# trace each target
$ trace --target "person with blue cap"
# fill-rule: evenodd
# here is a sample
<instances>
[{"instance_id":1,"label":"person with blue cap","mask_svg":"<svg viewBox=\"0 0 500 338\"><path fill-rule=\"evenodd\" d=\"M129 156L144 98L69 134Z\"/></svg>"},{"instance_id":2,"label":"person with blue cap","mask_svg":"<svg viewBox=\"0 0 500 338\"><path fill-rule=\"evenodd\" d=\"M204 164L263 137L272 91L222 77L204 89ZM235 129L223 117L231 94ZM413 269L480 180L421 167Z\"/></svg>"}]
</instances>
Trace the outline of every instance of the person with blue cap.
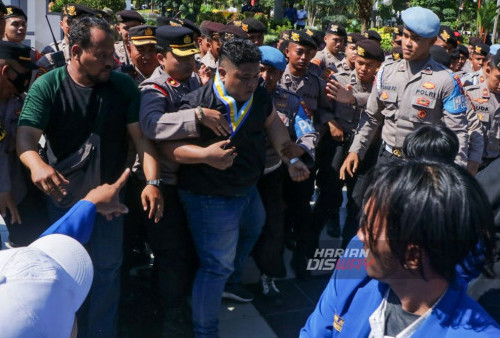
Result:
<instances>
[{"instance_id":1,"label":"person with blue cap","mask_svg":"<svg viewBox=\"0 0 500 338\"><path fill-rule=\"evenodd\" d=\"M275 284L275 279L286 277L286 271L283 260L284 244L284 224L282 208L283 180L283 175L288 175L283 171L284 166L278 154L268 141L267 145L265 170L257 185L266 213L266 218L262 233L253 250L253 257L261 273L261 285L264 296L279 305L282 301L281 293ZM287 150L290 158L299 158L305 163L312 167L315 156L315 145L317 137L310 118L306 113L300 96L277 85L287 65L285 57L281 51L273 47L267 46L261 46L260 76L263 81L262 85L272 97L274 107L287 128L292 142L288 144Z\"/></svg>"},{"instance_id":2,"label":"person with blue cap","mask_svg":"<svg viewBox=\"0 0 500 338\"><path fill-rule=\"evenodd\" d=\"M361 117L360 123L347 157L340 171L340 177L345 180L349 174L352 178L381 126L383 144L377 164L402 162L402 143L408 134L422 125L429 124L444 124L456 133L460 144L460 149L456 161L459 165L466 166L473 173L477 172L478 163L468 163L467 144L468 146L466 111L473 108L467 106L461 83L454 76L453 72L437 62L430 56L430 47L434 44L440 29L440 21L437 15L429 9L418 7L411 7L401 13L404 26L402 44L403 60L384 63L377 74L374 87L368 100L367 106Z\"/></svg>"}]
</instances>

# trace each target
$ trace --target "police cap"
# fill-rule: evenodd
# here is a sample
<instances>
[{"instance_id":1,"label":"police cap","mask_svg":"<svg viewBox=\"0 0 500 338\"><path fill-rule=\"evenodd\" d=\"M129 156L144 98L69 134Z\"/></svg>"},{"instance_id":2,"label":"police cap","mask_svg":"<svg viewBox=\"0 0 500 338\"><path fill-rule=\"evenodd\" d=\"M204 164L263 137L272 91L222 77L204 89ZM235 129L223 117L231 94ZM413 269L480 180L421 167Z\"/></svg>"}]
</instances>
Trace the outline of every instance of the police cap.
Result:
<instances>
[{"instance_id":1,"label":"police cap","mask_svg":"<svg viewBox=\"0 0 500 338\"><path fill-rule=\"evenodd\" d=\"M417 6L415 7L411 7L403 11L401 15L405 27L419 36L425 38L432 38L437 36L439 32L440 26L440 20L438 16L432 11L426 8Z\"/></svg>"},{"instance_id":2,"label":"police cap","mask_svg":"<svg viewBox=\"0 0 500 338\"><path fill-rule=\"evenodd\" d=\"M170 22L170 25L175 26L182 26L190 29L199 36L201 35L201 32L199 27L192 21L186 18L183 19L179 18L172 18Z\"/></svg>"},{"instance_id":3,"label":"police cap","mask_svg":"<svg viewBox=\"0 0 500 338\"><path fill-rule=\"evenodd\" d=\"M155 35L156 27L148 25L139 25L129 29L129 38L132 43L137 46L149 44L156 44L157 40Z\"/></svg>"},{"instance_id":4,"label":"police cap","mask_svg":"<svg viewBox=\"0 0 500 338\"><path fill-rule=\"evenodd\" d=\"M469 58L469 51L467 47L461 44L458 44L457 49L459 53L463 55L467 58Z\"/></svg>"},{"instance_id":5,"label":"police cap","mask_svg":"<svg viewBox=\"0 0 500 338\"><path fill-rule=\"evenodd\" d=\"M380 43L382 40L382 39L379 33L374 30L369 30L364 33L364 36L368 39L376 41Z\"/></svg>"},{"instance_id":6,"label":"police cap","mask_svg":"<svg viewBox=\"0 0 500 338\"><path fill-rule=\"evenodd\" d=\"M13 60L19 62L23 66L31 69L35 67L31 60L31 48L27 46L22 44L9 41L0 41L0 59L5 60Z\"/></svg>"},{"instance_id":7,"label":"police cap","mask_svg":"<svg viewBox=\"0 0 500 338\"><path fill-rule=\"evenodd\" d=\"M289 41L290 39L291 30L284 30L280 33L279 38L280 39L284 41Z\"/></svg>"},{"instance_id":8,"label":"police cap","mask_svg":"<svg viewBox=\"0 0 500 338\"><path fill-rule=\"evenodd\" d=\"M492 58L492 62L493 62L497 69L500 69L500 54L498 51Z\"/></svg>"},{"instance_id":9,"label":"police cap","mask_svg":"<svg viewBox=\"0 0 500 338\"><path fill-rule=\"evenodd\" d=\"M248 33L266 33L267 31L267 27L261 21L251 17L249 17L242 20L242 29L246 31ZM244 29L247 28L246 30Z\"/></svg>"},{"instance_id":10,"label":"police cap","mask_svg":"<svg viewBox=\"0 0 500 338\"><path fill-rule=\"evenodd\" d=\"M282 52L274 47L268 46L260 46L259 49L261 52L261 63L275 68L281 71L285 70L287 64L286 59Z\"/></svg>"},{"instance_id":11,"label":"police cap","mask_svg":"<svg viewBox=\"0 0 500 338\"><path fill-rule=\"evenodd\" d=\"M439 32L438 37L446 43L448 44L448 43L456 47L458 41L453 30L450 27L442 25Z\"/></svg>"},{"instance_id":12,"label":"police cap","mask_svg":"<svg viewBox=\"0 0 500 338\"><path fill-rule=\"evenodd\" d=\"M478 37L470 37L469 40L468 44L474 46L477 44L482 42L482 39Z\"/></svg>"},{"instance_id":13,"label":"police cap","mask_svg":"<svg viewBox=\"0 0 500 338\"><path fill-rule=\"evenodd\" d=\"M395 36L402 36L403 34L404 26L402 25L398 25L393 28L393 31L392 36L394 40Z\"/></svg>"},{"instance_id":14,"label":"police cap","mask_svg":"<svg viewBox=\"0 0 500 338\"><path fill-rule=\"evenodd\" d=\"M67 16L73 18L80 16L86 15L89 16L96 16L96 12L91 8L83 5L72 3L70 3L63 7L62 13L63 11L63 16Z\"/></svg>"},{"instance_id":15,"label":"police cap","mask_svg":"<svg viewBox=\"0 0 500 338\"><path fill-rule=\"evenodd\" d=\"M363 34L359 33L349 33L347 37L347 43L354 44L355 44L359 41L367 39Z\"/></svg>"},{"instance_id":16,"label":"police cap","mask_svg":"<svg viewBox=\"0 0 500 338\"><path fill-rule=\"evenodd\" d=\"M448 53L443 47L435 45L431 46L429 51L431 56L434 60L448 68L450 67L451 61L450 55Z\"/></svg>"},{"instance_id":17,"label":"police cap","mask_svg":"<svg viewBox=\"0 0 500 338\"><path fill-rule=\"evenodd\" d=\"M451 61L455 61L455 60L459 59L460 55L460 52L458 48L453 48L448 52Z\"/></svg>"},{"instance_id":18,"label":"police cap","mask_svg":"<svg viewBox=\"0 0 500 338\"><path fill-rule=\"evenodd\" d=\"M402 59L403 52L402 51L402 47L398 46L399 47L394 47L391 52L393 60L397 61Z\"/></svg>"},{"instance_id":19,"label":"police cap","mask_svg":"<svg viewBox=\"0 0 500 338\"><path fill-rule=\"evenodd\" d=\"M13 6L10 5L6 6L6 13L4 16L5 19L13 17L24 17L24 18L27 22L27 17L24 11L20 8L16 6Z\"/></svg>"},{"instance_id":20,"label":"police cap","mask_svg":"<svg viewBox=\"0 0 500 338\"><path fill-rule=\"evenodd\" d=\"M200 25L200 27L201 35L213 39L217 39L221 36L220 35L221 30L225 28L225 25L221 23L217 22L207 21L203 21Z\"/></svg>"},{"instance_id":21,"label":"police cap","mask_svg":"<svg viewBox=\"0 0 500 338\"><path fill-rule=\"evenodd\" d=\"M347 34L346 31L344 27L340 25L332 23L330 23L327 28L326 30L326 34L333 34L344 37L348 35Z\"/></svg>"},{"instance_id":22,"label":"police cap","mask_svg":"<svg viewBox=\"0 0 500 338\"><path fill-rule=\"evenodd\" d=\"M303 30L292 30L290 34L290 37L289 42L298 44L302 46L308 46L313 48L316 49L318 48L315 40L310 36Z\"/></svg>"},{"instance_id":23,"label":"police cap","mask_svg":"<svg viewBox=\"0 0 500 338\"><path fill-rule=\"evenodd\" d=\"M145 23L145 20L141 14L134 10L123 10L116 13L116 17L119 23L121 23L129 21L138 21L141 23Z\"/></svg>"},{"instance_id":24,"label":"police cap","mask_svg":"<svg viewBox=\"0 0 500 338\"><path fill-rule=\"evenodd\" d=\"M166 25L157 28L156 31L157 45L163 48L171 50L172 53L179 56L188 56L193 55L199 53L199 51L194 44L194 40L193 31L185 27L181 27Z\"/></svg>"},{"instance_id":25,"label":"police cap","mask_svg":"<svg viewBox=\"0 0 500 338\"><path fill-rule=\"evenodd\" d=\"M234 38L238 38L247 39L249 38L248 34L242 28L235 25L228 24L224 26L224 27L220 32L220 37L221 37L223 41L228 41Z\"/></svg>"},{"instance_id":26,"label":"police cap","mask_svg":"<svg viewBox=\"0 0 500 338\"><path fill-rule=\"evenodd\" d=\"M473 54L481 55L486 56L489 52L489 46L481 42L480 42L476 44L473 49Z\"/></svg>"},{"instance_id":27,"label":"police cap","mask_svg":"<svg viewBox=\"0 0 500 338\"><path fill-rule=\"evenodd\" d=\"M357 51L357 55L363 58L369 59L373 59L377 61L383 62L385 59L384 53L378 42L369 39L365 39L357 42L356 47Z\"/></svg>"}]
</instances>

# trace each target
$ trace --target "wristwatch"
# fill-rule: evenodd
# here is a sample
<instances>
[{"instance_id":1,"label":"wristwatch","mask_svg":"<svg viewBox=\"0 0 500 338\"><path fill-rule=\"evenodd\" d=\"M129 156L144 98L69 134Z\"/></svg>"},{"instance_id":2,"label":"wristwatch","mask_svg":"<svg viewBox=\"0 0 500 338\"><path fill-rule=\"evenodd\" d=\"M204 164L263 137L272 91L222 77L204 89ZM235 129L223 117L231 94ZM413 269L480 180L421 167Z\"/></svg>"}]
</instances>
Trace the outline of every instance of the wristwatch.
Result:
<instances>
[{"instance_id":1,"label":"wristwatch","mask_svg":"<svg viewBox=\"0 0 500 338\"><path fill-rule=\"evenodd\" d=\"M161 180L160 179L156 179L154 180L147 180L146 185L152 185L158 188L160 188L161 182Z\"/></svg>"},{"instance_id":2,"label":"wristwatch","mask_svg":"<svg viewBox=\"0 0 500 338\"><path fill-rule=\"evenodd\" d=\"M295 157L293 158L289 161L289 165L293 165L298 162L299 162L299 158Z\"/></svg>"}]
</instances>

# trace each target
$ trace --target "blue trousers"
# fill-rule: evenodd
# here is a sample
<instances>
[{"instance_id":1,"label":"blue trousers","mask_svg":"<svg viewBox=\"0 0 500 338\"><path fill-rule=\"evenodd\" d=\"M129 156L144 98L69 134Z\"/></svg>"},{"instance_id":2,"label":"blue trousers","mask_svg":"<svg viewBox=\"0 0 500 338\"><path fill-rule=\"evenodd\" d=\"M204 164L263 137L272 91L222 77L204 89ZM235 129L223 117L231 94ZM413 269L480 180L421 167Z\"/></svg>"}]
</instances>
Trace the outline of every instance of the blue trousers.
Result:
<instances>
[{"instance_id":1,"label":"blue trousers","mask_svg":"<svg viewBox=\"0 0 500 338\"><path fill-rule=\"evenodd\" d=\"M265 212L257 189L254 185L245 196L229 197L202 195L194 194L184 190L179 190L179 194L187 215L189 227L191 231L196 249L200 259L200 266L196 274L192 294L193 325L196 337L218 337L218 318L223 291L227 281L231 283L239 283L244 262L249 255L261 232L265 219Z\"/></svg>"}]
</instances>

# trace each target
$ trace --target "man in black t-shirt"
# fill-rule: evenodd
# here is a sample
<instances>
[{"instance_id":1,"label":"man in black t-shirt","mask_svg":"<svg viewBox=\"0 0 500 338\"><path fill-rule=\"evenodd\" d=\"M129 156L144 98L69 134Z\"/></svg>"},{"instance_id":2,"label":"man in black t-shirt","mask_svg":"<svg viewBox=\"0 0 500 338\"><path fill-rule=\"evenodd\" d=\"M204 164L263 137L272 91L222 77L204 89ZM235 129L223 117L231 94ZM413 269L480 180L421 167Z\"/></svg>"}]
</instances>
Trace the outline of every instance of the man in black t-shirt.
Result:
<instances>
[{"instance_id":1,"label":"man in black t-shirt","mask_svg":"<svg viewBox=\"0 0 500 338\"><path fill-rule=\"evenodd\" d=\"M159 168L156 158L156 151L151 141L144 137L139 126L138 117L140 95L133 82L127 75L111 71L114 64L113 36L108 23L96 17L83 17L73 22L69 34L71 61L69 65L55 69L36 80L27 95L19 120L17 150L21 160L31 171L31 178L37 187L55 200L61 200L72 192L64 186L69 183L64 176L42 160L38 153L38 142L43 133L58 163L76 152L89 138L90 132L100 136L100 163L101 183L113 183L125 169L128 139L130 135L139 155L147 180L159 180ZM80 311L78 320L79 337L114 337L116 333L116 316L119 299L119 274L122 257L122 243L123 217L112 218L99 215L96 219L95 225L89 245L91 258L95 269L94 280L85 311ZM148 205L149 216L159 220L163 212L162 198L158 187L148 184L141 193L143 205ZM54 220L66 212L50 200L48 204L49 215Z\"/></svg>"},{"instance_id":2,"label":"man in black t-shirt","mask_svg":"<svg viewBox=\"0 0 500 338\"><path fill-rule=\"evenodd\" d=\"M258 87L260 54L258 48L249 41L236 38L224 43L221 49L220 64L215 76L208 84L184 97L180 109L200 107L215 109L225 114L231 131L230 144L235 149L235 157L232 166L222 171L204 164L194 164L200 148L225 138L221 133L227 126L219 126L219 134L200 124L200 137L192 140L193 144L175 142L169 145L170 157L181 163L178 179L179 194L187 215L189 225L200 260L200 264L193 287L193 321L195 334L201 336L217 336L218 316L223 291L238 293L242 266L259 236L264 222L264 210L256 186L257 181L263 172L265 161L265 137L267 136L284 161L288 164L290 176L296 180L305 180L309 174L307 167L297 158L287 159L281 150L290 139L288 132L273 107L271 99L263 87Z\"/></svg>"}]
</instances>

